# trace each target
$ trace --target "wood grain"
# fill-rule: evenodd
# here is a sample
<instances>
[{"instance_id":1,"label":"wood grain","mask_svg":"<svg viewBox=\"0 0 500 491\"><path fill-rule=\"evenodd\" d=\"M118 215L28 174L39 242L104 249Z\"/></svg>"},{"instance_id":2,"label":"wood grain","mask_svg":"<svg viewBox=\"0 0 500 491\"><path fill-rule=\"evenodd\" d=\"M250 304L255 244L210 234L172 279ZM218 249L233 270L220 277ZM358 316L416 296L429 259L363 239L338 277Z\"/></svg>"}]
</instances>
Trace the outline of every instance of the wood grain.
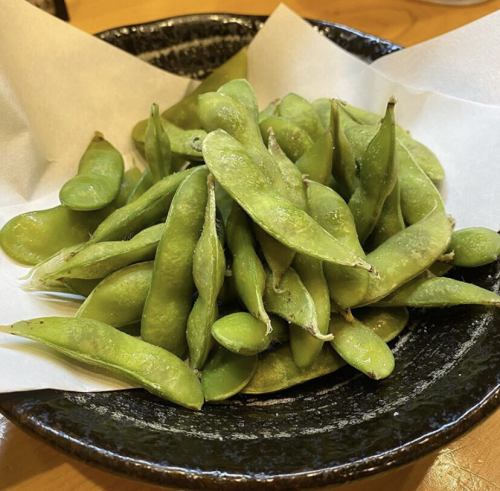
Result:
<instances>
[{"instance_id":1,"label":"wood grain","mask_svg":"<svg viewBox=\"0 0 500 491\"><path fill-rule=\"evenodd\" d=\"M335 491L435 491L468 490L486 491L500 489L500 447L497 440L500 435L500 413L498 412L480 426L435 454L428 456L412 465L366 480L335 488ZM449 7L408 0L288 0L287 4L301 15L313 18L320 18L343 23L394 41L405 46L412 45L463 25L500 8L500 0L494 0L480 5L468 7ZM66 455L31 437L0 416L0 490L33 491L73 490L82 491L109 490L131 491L135 490L148 491L164 489L130 480L90 466ZM175 2L169 0L67 0L72 24L91 33L120 25L138 23L169 16L200 12L224 12L268 14L280 3L276 0L183 0Z\"/></svg>"}]
</instances>

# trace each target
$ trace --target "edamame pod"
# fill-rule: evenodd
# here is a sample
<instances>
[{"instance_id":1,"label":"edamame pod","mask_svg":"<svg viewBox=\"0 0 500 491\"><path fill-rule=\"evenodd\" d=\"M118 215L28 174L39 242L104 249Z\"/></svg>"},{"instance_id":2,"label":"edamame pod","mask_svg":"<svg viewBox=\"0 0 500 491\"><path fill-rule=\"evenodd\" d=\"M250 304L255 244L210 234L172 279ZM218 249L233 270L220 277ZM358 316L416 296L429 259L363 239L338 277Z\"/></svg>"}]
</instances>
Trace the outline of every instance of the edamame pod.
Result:
<instances>
[{"instance_id":1,"label":"edamame pod","mask_svg":"<svg viewBox=\"0 0 500 491\"><path fill-rule=\"evenodd\" d=\"M259 116L258 120L259 124L264 120L271 116L275 115L276 113L276 109L279 102L279 98L278 100L273 101L266 106L263 110L259 112Z\"/></svg>"},{"instance_id":2,"label":"edamame pod","mask_svg":"<svg viewBox=\"0 0 500 491\"><path fill-rule=\"evenodd\" d=\"M244 47L223 64L217 68L207 77L189 94L180 101L163 112L162 116L181 128L188 129L197 129L201 127L201 123L198 113L198 96L203 93L216 90L222 85L233 79L247 78L247 48Z\"/></svg>"},{"instance_id":3,"label":"edamame pod","mask_svg":"<svg viewBox=\"0 0 500 491\"><path fill-rule=\"evenodd\" d=\"M355 318L351 323L341 316L336 315L331 318L330 329L334 337L331 343L335 350L347 363L373 379L378 380L388 377L392 372L394 368L394 358L392 352L384 341L371 329Z\"/></svg>"},{"instance_id":4,"label":"edamame pod","mask_svg":"<svg viewBox=\"0 0 500 491\"><path fill-rule=\"evenodd\" d=\"M385 201L378 220L373 231L368 240L367 248L370 250L374 249L391 237L405 228L405 225L401 209L400 194L400 189L399 182L396 182L391 192Z\"/></svg>"},{"instance_id":5,"label":"edamame pod","mask_svg":"<svg viewBox=\"0 0 500 491\"><path fill-rule=\"evenodd\" d=\"M317 140L321 134L321 122L312 105L304 98L294 93L290 93L285 96L277 106L277 111L278 115L290 121L302 129L310 136L313 141Z\"/></svg>"},{"instance_id":6,"label":"edamame pod","mask_svg":"<svg viewBox=\"0 0 500 491\"><path fill-rule=\"evenodd\" d=\"M122 156L110 143L106 141L101 133L97 132L81 158L77 175L65 183L60 191L59 196L61 203L71 209L81 211L88 211L102 209L113 201L118 195L124 170L124 165Z\"/></svg>"},{"instance_id":7,"label":"edamame pod","mask_svg":"<svg viewBox=\"0 0 500 491\"><path fill-rule=\"evenodd\" d=\"M264 303L268 311L276 314L285 319L290 323L299 326L316 338L323 341L330 340L332 336L328 334L324 334L319 330L317 312L313 299L296 272L290 267L283 277L280 286L280 290L276 291L273 287L272 280L269 275L266 285L264 297Z\"/></svg>"},{"instance_id":8,"label":"edamame pod","mask_svg":"<svg viewBox=\"0 0 500 491\"><path fill-rule=\"evenodd\" d=\"M453 265L464 267L476 267L488 264L497 260L500 255L500 234L490 229L482 227L472 227L453 232L448 250L454 252L453 261Z\"/></svg>"},{"instance_id":9,"label":"edamame pod","mask_svg":"<svg viewBox=\"0 0 500 491\"><path fill-rule=\"evenodd\" d=\"M373 330L373 332L386 342L389 342L402 332L409 320L409 314L407 309L403 307L385 307L387 308L373 306L355 310L353 314L359 321Z\"/></svg>"},{"instance_id":10,"label":"edamame pod","mask_svg":"<svg viewBox=\"0 0 500 491\"><path fill-rule=\"evenodd\" d=\"M158 104L152 103L150 117L147 123L144 142L144 152L147 164L154 182L158 181L162 178L170 174L172 169L172 155L170 145L170 140L164 128L159 112Z\"/></svg>"},{"instance_id":11,"label":"edamame pod","mask_svg":"<svg viewBox=\"0 0 500 491\"><path fill-rule=\"evenodd\" d=\"M323 271L323 264L319 260L299 254L297 254L294 260L293 266L311 297L314 303L317 317L318 329L321 334L327 334L329 330L330 315L331 311L330 304L329 289ZM319 354L322 348L324 341L317 338L308 332L293 323L290 327L290 345L293 358L297 366L301 368L305 368L311 365Z\"/></svg>"},{"instance_id":12,"label":"edamame pod","mask_svg":"<svg viewBox=\"0 0 500 491\"><path fill-rule=\"evenodd\" d=\"M206 181L208 173L206 169L198 167L178 188L169 211L155 257L152 282L144 307L141 325L141 337L146 341L163 347L179 356L183 356L187 348L186 335L186 324L191 309L194 286L192 272L194 251L202 230L207 199L207 190Z\"/></svg>"},{"instance_id":13,"label":"edamame pod","mask_svg":"<svg viewBox=\"0 0 500 491\"><path fill-rule=\"evenodd\" d=\"M267 352L259 359L255 373L250 381L241 392L245 394L261 394L279 391L328 374L333 372L345 365L344 360L332 350L329 346L325 345L310 367L304 370L297 367L292 356L290 346L287 344L277 349Z\"/></svg>"},{"instance_id":14,"label":"edamame pod","mask_svg":"<svg viewBox=\"0 0 500 491\"><path fill-rule=\"evenodd\" d=\"M439 207L422 220L393 236L368 255L367 259L375 268L380 277L376 278L370 277L367 293L359 305L366 305L377 301L386 296L408 281L414 278L427 269L447 248L452 233L452 223Z\"/></svg>"},{"instance_id":15,"label":"edamame pod","mask_svg":"<svg viewBox=\"0 0 500 491\"><path fill-rule=\"evenodd\" d=\"M250 356L255 355L267 349L271 342L272 338L267 332L267 325L246 312L237 312L220 318L213 323L212 328L212 335L218 343L228 350L241 355Z\"/></svg>"},{"instance_id":16,"label":"edamame pod","mask_svg":"<svg viewBox=\"0 0 500 491\"><path fill-rule=\"evenodd\" d=\"M202 372L201 381L204 397L207 402L224 400L240 392L248 383L251 379L255 371L257 364L257 356L244 356L233 353L221 347L219 347L211 358Z\"/></svg>"},{"instance_id":17,"label":"edamame pod","mask_svg":"<svg viewBox=\"0 0 500 491\"><path fill-rule=\"evenodd\" d=\"M495 293L472 284L444 277L435 277L431 278L419 278L412 281L401 287L388 296L380 300L376 305L391 307L403 306L414 307L445 307L457 305L488 305L500 307L500 296Z\"/></svg>"},{"instance_id":18,"label":"edamame pod","mask_svg":"<svg viewBox=\"0 0 500 491\"><path fill-rule=\"evenodd\" d=\"M147 227L159 222L166 214L174 194L180 184L196 170L200 169L200 167L173 174L156 183L141 196L134 201L116 210L107 217L97 228L89 241L91 243L116 240L121 240L134 234Z\"/></svg>"},{"instance_id":19,"label":"edamame pod","mask_svg":"<svg viewBox=\"0 0 500 491\"><path fill-rule=\"evenodd\" d=\"M186 334L189 351L190 365L195 368L201 368L205 362L211 346L211 328L217 316L217 297L224 281L225 265L225 259L223 247L219 239L216 226L216 209L214 183L213 176L209 176L207 181L208 189L208 195L202 232L194 250L193 263L193 280L198 292L198 296L188 317Z\"/></svg>"},{"instance_id":20,"label":"edamame pod","mask_svg":"<svg viewBox=\"0 0 500 491\"><path fill-rule=\"evenodd\" d=\"M259 226L279 241L295 251L327 261L370 270L371 266L351 251L346 249L305 212L297 208L288 200L278 195L242 146L233 138L221 129L209 134L204 142L203 151L206 162L210 170L221 185L242 207ZM309 241L311 237L315 238L314 242Z\"/></svg>"},{"instance_id":21,"label":"edamame pod","mask_svg":"<svg viewBox=\"0 0 500 491\"><path fill-rule=\"evenodd\" d=\"M126 204L130 203L134 201L141 196L150 188L154 185L153 178L149 169L145 169L142 173L140 178L136 184L128 197Z\"/></svg>"},{"instance_id":22,"label":"edamame pod","mask_svg":"<svg viewBox=\"0 0 500 491\"><path fill-rule=\"evenodd\" d=\"M68 278L91 279L103 278L109 274L133 263L153 259L164 228L164 224L159 224L143 230L128 241L103 242L95 244L83 245L77 250L67 255L62 261L56 262L50 258L50 264L43 264L34 269L30 279L33 286L39 283L43 284L49 281Z\"/></svg>"},{"instance_id":23,"label":"edamame pod","mask_svg":"<svg viewBox=\"0 0 500 491\"><path fill-rule=\"evenodd\" d=\"M332 132L328 129L322 133L310 148L300 157L296 163L297 169L310 180L318 182L325 185L328 183L332 173L333 155L334 150L333 145L333 139Z\"/></svg>"},{"instance_id":24,"label":"edamame pod","mask_svg":"<svg viewBox=\"0 0 500 491\"><path fill-rule=\"evenodd\" d=\"M92 319L53 317L46 317L15 323L7 329L10 333L38 341L72 358L92 366L106 369L143 387L150 392L162 398L191 409L200 409L203 403L203 395L199 381L195 374L183 361L167 351L124 333L106 324Z\"/></svg>"},{"instance_id":25,"label":"edamame pod","mask_svg":"<svg viewBox=\"0 0 500 491\"><path fill-rule=\"evenodd\" d=\"M320 98L313 101L312 105L321 122L323 129L329 128L331 120L331 100L327 98Z\"/></svg>"},{"instance_id":26,"label":"edamame pod","mask_svg":"<svg viewBox=\"0 0 500 491\"><path fill-rule=\"evenodd\" d=\"M0 244L5 253L14 260L27 265L35 265L49 258L60 250L86 241L104 217L101 211L93 212L83 212L75 211L63 206L58 206L49 209L29 212L18 215L8 221L3 227L0 233Z\"/></svg>"},{"instance_id":27,"label":"edamame pod","mask_svg":"<svg viewBox=\"0 0 500 491\"><path fill-rule=\"evenodd\" d=\"M236 79L228 82L218 88L217 92L230 97L242 104L246 109L250 118L256 123L257 123L259 116L258 106L255 94L253 88L246 79Z\"/></svg>"},{"instance_id":28,"label":"edamame pod","mask_svg":"<svg viewBox=\"0 0 500 491\"><path fill-rule=\"evenodd\" d=\"M118 328L124 327L141 321L144 304L151 284L153 268L153 261L148 261L131 265L116 271L102 280L89 295L77 311L76 317L94 319Z\"/></svg>"},{"instance_id":29,"label":"edamame pod","mask_svg":"<svg viewBox=\"0 0 500 491\"><path fill-rule=\"evenodd\" d=\"M365 254L359 242L353 217L349 208L341 196L331 189L318 183L307 181L307 197L310 214L324 229L337 239L340 244L353 251L360 257L364 258ZM360 301L365 297L368 287L369 275L367 271L352 268L325 262L323 266L331 297L336 305L344 309Z\"/></svg>"},{"instance_id":30,"label":"edamame pod","mask_svg":"<svg viewBox=\"0 0 500 491\"><path fill-rule=\"evenodd\" d=\"M372 232L379 218L384 203L394 187L397 177L397 168L395 156L395 133L394 110L395 101L391 100L388 104L386 112L377 133L368 146L361 159L359 184L349 200L349 205L355 221L359 239L362 244Z\"/></svg>"},{"instance_id":31,"label":"edamame pod","mask_svg":"<svg viewBox=\"0 0 500 491\"><path fill-rule=\"evenodd\" d=\"M229 247L233 256L232 269L232 273L234 281L239 297L248 310L255 318L260 320L266 324L268 333L272 330L270 319L264 307L263 296L265 287L266 277L265 271L259 258L255 251L249 222L243 210L234 202L232 210L227 223L227 238Z\"/></svg>"},{"instance_id":32,"label":"edamame pod","mask_svg":"<svg viewBox=\"0 0 500 491\"><path fill-rule=\"evenodd\" d=\"M295 162L313 145L313 141L306 131L287 119L277 116L271 116L260 122L260 130L266 145L270 127L272 128L275 134L279 145L290 159Z\"/></svg>"},{"instance_id":33,"label":"edamame pod","mask_svg":"<svg viewBox=\"0 0 500 491\"><path fill-rule=\"evenodd\" d=\"M142 176L141 171L135 166L125 171L118 196L115 200L113 204L117 208L124 206L127 202L130 196L140 180Z\"/></svg>"}]
</instances>

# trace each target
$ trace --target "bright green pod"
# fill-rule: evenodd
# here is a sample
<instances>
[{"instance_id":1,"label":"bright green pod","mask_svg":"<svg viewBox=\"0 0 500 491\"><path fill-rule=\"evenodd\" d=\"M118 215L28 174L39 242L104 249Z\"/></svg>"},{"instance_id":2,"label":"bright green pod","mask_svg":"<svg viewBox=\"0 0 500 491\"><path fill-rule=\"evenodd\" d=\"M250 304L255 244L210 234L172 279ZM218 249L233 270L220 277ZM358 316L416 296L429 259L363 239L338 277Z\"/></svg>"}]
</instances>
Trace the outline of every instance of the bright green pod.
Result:
<instances>
[{"instance_id":1,"label":"bright green pod","mask_svg":"<svg viewBox=\"0 0 500 491\"><path fill-rule=\"evenodd\" d=\"M79 211L89 211L102 209L108 205L118 196L124 170L124 164L122 156L110 143L106 141L101 133L97 132L84 153L80 161L77 175L65 183L61 189L59 195L61 203L71 209Z\"/></svg>"},{"instance_id":2,"label":"bright green pod","mask_svg":"<svg viewBox=\"0 0 500 491\"><path fill-rule=\"evenodd\" d=\"M124 206L127 202L130 196L140 180L142 176L142 172L135 166L125 171L122 181L120 191L118 195L113 204L117 208Z\"/></svg>"},{"instance_id":3,"label":"bright green pod","mask_svg":"<svg viewBox=\"0 0 500 491\"><path fill-rule=\"evenodd\" d=\"M266 350L269 346L272 340L271 336L267 332L267 325L246 312L236 312L220 318L213 323L212 328L212 335L219 344L230 351L241 355L250 356L255 355Z\"/></svg>"},{"instance_id":4,"label":"bright green pod","mask_svg":"<svg viewBox=\"0 0 500 491\"><path fill-rule=\"evenodd\" d=\"M457 305L487 305L500 307L500 296L493 292L482 288L475 285L445 277L433 277L431 278L418 278L404 285L389 295L380 300L376 305L391 307L405 306L410 307L437 307L439 308Z\"/></svg>"},{"instance_id":5,"label":"bright green pod","mask_svg":"<svg viewBox=\"0 0 500 491\"><path fill-rule=\"evenodd\" d=\"M409 318L409 314L407 309L403 307L389 307L383 308L374 306L353 310L353 315L361 322L372 329L378 336L386 342L390 341L400 334L407 325Z\"/></svg>"},{"instance_id":6,"label":"bright green pod","mask_svg":"<svg viewBox=\"0 0 500 491\"><path fill-rule=\"evenodd\" d=\"M340 244L353 251L360 257L365 258L365 254L358 238L356 228L352 214L348 206L342 197L333 190L316 182L307 182L307 197L310 214L324 229L337 239ZM364 298L368 289L369 273L365 271L325 262L323 266L331 297L335 305L344 309L351 305L356 304Z\"/></svg>"},{"instance_id":7,"label":"bright green pod","mask_svg":"<svg viewBox=\"0 0 500 491\"><path fill-rule=\"evenodd\" d=\"M271 116L260 122L260 129L262 136L267 145L269 131L272 127L279 145L290 159L295 162L313 145L313 141L309 134L291 121L279 116Z\"/></svg>"},{"instance_id":8,"label":"bright green pod","mask_svg":"<svg viewBox=\"0 0 500 491\"><path fill-rule=\"evenodd\" d=\"M193 263L193 279L197 290L198 296L188 317L186 335L189 351L190 364L194 368L201 368L205 362L212 344L211 331L212 326L217 316L217 297L224 281L225 265L225 259L223 246L217 234L215 192L213 179L210 175L207 182L208 190L208 195L202 232L194 250Z\"/></svg>"},{"instance_id":9,"label":"bright green pod","mask_svg":"<svg viewBox=\"0 0 500 491\"><path fill-rule=\"evenodd\" d=\"M359 239L362 244L372 232L380 216L384 203L394 187L398 176L395 155L395 132L394 109L395 101L391 100L388 104L386 112L379 129L364 153L360 163L359 185L354 192L349 200L349 205L355 221Z\"/></svg>"},{"instance_id":10,"label":"bright green pod","mask_svg":"<svg viewBox=\"0 0 500 491\"><path fill-rule=\"evenodd\" d=\"M142 173L140 177L127 199L126 204L130 203L134 201L141 196L150 188L151 188L154 183L153 178L149 169L145 169Z\"/></svg>"},{"instance_id":11,"label":"bright green pod","mask_svg":"<svg viewBox=\"0 0 500 491\"><path fill-rule=\"evenodd\" d=\"M234 202L227 224L227 239L229 247L233 257L232 266L232 276L236 289L241 300L251 314L257 319L261 320L267 327L268 332L272 331L271 322L264 306L263 298L266 280L266 276L264 268L254 248L254 240L252 235L249 221L243 210Z\"/></svg>"},{"instance_id":12,"label":"bright green pod","mask_svg":"<svg viewBox=\"0 0 500 491\"><path fill-rule=\"evenodd\" d=\"M144 140L144 152L147 164L154 182L158 181L172 172L172 156L170 140L164 128L159 112L158 104L152 103L150 117L147 123Z\"/></svg>"},{"instance_id":13,"label":"bright green pod","mask_svg":"<svg viewBox=\"0 0 500 491\"><path fill-rule=\"evenodd\" d=\"M97 320L117 328L121 328L135 323L140 322L146 298L151 284L153 269L153 261L148 261L131 265L114 272L105 278L96 286L77 311L75 316Z\"/></svg>"},{"instance_id":14,"label":"bright green pod","mask_svg":"<svg viewBox=\"0 0 500 491\"><path fill-rule=\"evenodd\" d=\"M325 278L321 261L304 255L298 254L294 260L293 267L298 274L303 284L309 293L314 303L317 317L318 329L321 334L327 334L329 331L329 326L331 310L328 284ZM305 368L311 365L319 354L322 348L324 341L317 338L295 324L290 325L290 345L293 358L297 366L301 368Z\"/></svg>"},{"instance_id":15,"label":"bright green pod","mask_svg":"<svg viewBox=\"0 0 500 491\"><path fill-rule=\"evenodd\" d=\"M111 326L95 320L80 318L46 317L15 323L7 329L10 333L38 341L60 352L69 357L93 367L103 368L110 371L124 379L138 384L150 392L162 398L190 409L200 409L203 404L203 394L197 376L183 361L167 351L124 333Z\"/></svg>"},{"instance_id":16,"label":"bright green pod","mask_svg":"<svg viewBox=\"0 0 500 491\"><path fill-rule=\"evenodd\" d=\"M320 136L322 132L322 123L313 107L311 103L302 97L294 93L290 93L285 96L277 106L277 114L285 119L289 120L307 133L313 141L316 141Z\"/></svg>"},{"instance_id":17,"label":"bright green pod","mask_svg":"<svg viewBox=\"0 0 500 491\"><path fill-rule=\"evenodd\" d=\"M245 107L248 112L249 117L256 123L257 123L259 116L258 103L253 89L249 82L245 79L236 79L228 82L218 88L217 92L230 97L237 101Z\"/></svg>"},{"instance_id":18,"label":"bright green pod","mask_svg":"<svg viewBox=\"0 0 500 491\"><path fill-rule=\"evenodd\" d=\"M453 252L453 264L457 266L466 267L476 267L488 264L497 260L500 254L500 234L493 230L482 227L471 227L465 229L454 231L452 235L448 250Z\"/></svg>"},{"instance_id":19,"label":"bright green pod","mask_svg":"<svg viewBox=\"0 0 500 491\"><path fill-rule=\"evenodd\" d=\"M247 48L244 47L223 64L217 68L209 75L190 93L177 103L163 112L162 116L176 125L181 128L188 129L197 129L202 126L198 113L198 96L203 93L214 91L224 84L234 79L247 78Z\"/></svg>"},{"instance_id":20,"label":"bright green pod","mask_svg":"<svg viewBox=\"0 0 500 491\"><path fill-rule=\"evenodd\" d=\"M319 329L317 313L313 298L304 285L295 270L290 267L283 277L278 292L273 288L272 279L268 276L264 297L264 304L267 310L300 327L316 338L323 341L331 339L331 335L322 333Z\"/></svg>"},{"instance_id":21,"label":"bright green pod","mask_svg":"<svg viewBox=\"0 0 500 491\"><path fill-rule=\"evenodd\" d=\"M334 150L333 145L333 139L332 132L328 129L322 133L310 148L300 157L296 163L298 170L305 175L307 179L318 182L327 185L332 174L333 154Z\"/></svg>"},{"instance_id":22,"label":"bright green pod","mask_svg":"<svg viewBox=\"0 0 500 491\"><path fill-rule=\"evenodd\" d=\"M201 383L203 390L204 397L207 402L225 400L238 393L246 386L251 379L255 371L257 364L257 356L244 356L236 354L221 347L220 346L209 360L204 369L201 376Z\"/></svg>"},{"instance_id":23,"label":"bright green pod","mask_svg":"<svg viewBox=\"0 0 500 491\"><path fill-rule=\"evenodd\" d=\"M427 269L447 248L452 233L452 224L449 218L443 213L441 209L437 208L424 219L398 233L390 238L367 256L367 260L373 265L378 274L378 278L370 277L367 294L358 305L365 305L373 303L383 298Z\"/></svg>"},{"instance_id":24,"label":"bright green pod","mask_svg":"<svg viewBox=\"0 0 500 491\"><path fill-rule=\"evenodd\" d=\"M3 227L0 233L0 244L5 253L14 260L27 265L35 265L49 258L60 250L87 241L92 233L105 216L101 211L93 212L77 212L63 206L58 206L49 209L27 212L16 216L8 221Z\"/></svg>"},{"instance_id":25,"label":"bright green pod","mask_svg":"<svg viewBox=\"0 0 500 491\"><path fill-rule=\"evenodd\" d=\"M405 224L401 208L400 187L399 182L396 182L391 192L385 201L378 220L372 233L367 242L367 247L370 251L374 249L391 237L405 228Z\"/></svg>"},{"instance_id":26,"label":"bright green pod","mask_svg":"<svg viewBox=\"0 0 500 491\"><path fill-rule=\"evenodd\" d=\"M134 263L153 259L164 228L162 223L143 230L128 241L101 242L94 244L83 244L77 251L71 251L60 261L56 261L52 258L36 267L31 274L31 285L45 284L50 281L70 278L87 279L95 279L102 278L115 271Z\"/></svg>"},{"instance_id":27,"label":"bright green pod","mask_svg":"<svg viewBox=\"0 0 500 491\"><path fill-rule=\"evenodd\" d=\"M312 104L313 108L318 116L321 122L323 129L327 130L330 126L331 116L331 99L325 98L320 98L313 101Z\"/></svg>"},{"instance_id":28,"label":"bright green pod","mask_svg":"<svg viewBox=\"0 0 500 491\"><path fill-rule=\"evenodd\" d=\"M345 365L345 361L328 346L324 346L312 364L305 370L297 367L292 356L290 346L287 344L272 351L267 352L259 359L255 373L250 381L241 392L245 394L262 394L280 391L288 388L331 373Z\"/></svg>"},{"instance_id":29,"label":"bright green pod","mask_svg":"<svg viewBox=\"0 0 500 491\"><path fill-rule=\"evenodd\" d=\"M260 123L267 118L276 114L276 109L279 102L279 98L278 100L273 101L266 106L263 110L259 112L258 122Z\"/></svg>"},{"instance_id":30,"label":"bright green pod","mask_svg":"<svg viewBox=\"0 0 500 491\"><path fill-rule=\"evenodd\" d=\"M387 345L372 329L355 318L350 322L341 316L336 315L331 318L330 329L334 337L331 343L336 352L350 365L357 369L371 378L378 380L388 377L394 369L394 357L390 349Z\"/></svg>"},{"instance_id":31,"label":"bright green pod","mask_svg":"<svg viewBox=\"0 0 500 491\"><path fill-rule=\"evenodd\" d=\"M141 325L141 336L145 341L162 347L181 357L185 354L187 346L186 337L187 320L193 303L194 283L192 273L194 251L202 230L207 200L207 190L206 181L208 173L206 168L198 167L179 187L172 201L155 257L152 284L145 303Z\"/></svg>"},{"instance_id":32,"label":"bright green pod","mask_svg":"<svg viewBox=\"0 0 500 491\"><path fill-rule=\"evenodd\" d=\"M222 130L217 130L210 133L204 141L203 152L208 167L220 184L260 227L280 242L295 251L327 261L370 270L371 266L351 251L346 249L305 212L278 194L240 143ZM311 241L312 236L315 240Z\"/></svg>"},{"instance_id":33,"label":"bright green pod","mask_svg":"<svg viewBox=\"0 0 500 491\"><path fill-rule=\"evenodd\" d=\"M200 167L173 174L156 183L141 196L132 202L116 210L103 220L97 228L88 242L92 243L105 241L122 240L135 234L143 229L159 222L166 215L175 191L184 180Z\"/></svg>"}]
</instances>

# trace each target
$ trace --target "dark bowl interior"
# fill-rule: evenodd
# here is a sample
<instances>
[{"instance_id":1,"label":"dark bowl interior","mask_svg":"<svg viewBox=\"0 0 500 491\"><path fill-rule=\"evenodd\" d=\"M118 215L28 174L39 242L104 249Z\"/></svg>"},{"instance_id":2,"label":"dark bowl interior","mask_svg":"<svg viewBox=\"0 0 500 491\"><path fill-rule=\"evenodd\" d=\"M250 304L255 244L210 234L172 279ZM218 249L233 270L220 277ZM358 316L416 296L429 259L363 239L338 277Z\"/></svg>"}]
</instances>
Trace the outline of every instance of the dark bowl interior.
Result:
<instances>
[{"instance_id":1,"label":"dark bowl interior","mask_svg":"<svg viewBox=\"0 0 500 491\"><path fill-rule=\"evenodd\" d=\"M500 314L490 309L475 307L459 307L442 310L412 311L410 328L392 343L396 359L396 372L383 382L374 382L348 368L290 390L263 397L239 397L226 403L206 406L201 412L188 411L156 398L141 390L101 393L78 393L49 390L0 395L0 410L12 420L58 447L85 460L134 477L158 483L196 488L225 489L289 489L338 483L362 477L406 463L437 448L466 431L498 406L500 369ZM224 14L209 14L168 19L144 25L119 28L99 34L101 38L170 71L201 78L250 41L265 18ZM314 25L329 38L360 57L371 60L400 48L388 42L335 24L313 21ZM454 270L454 275L498 292L500 284L500 267L498 263L471 270Z\"/></svg>"}]
</instances>

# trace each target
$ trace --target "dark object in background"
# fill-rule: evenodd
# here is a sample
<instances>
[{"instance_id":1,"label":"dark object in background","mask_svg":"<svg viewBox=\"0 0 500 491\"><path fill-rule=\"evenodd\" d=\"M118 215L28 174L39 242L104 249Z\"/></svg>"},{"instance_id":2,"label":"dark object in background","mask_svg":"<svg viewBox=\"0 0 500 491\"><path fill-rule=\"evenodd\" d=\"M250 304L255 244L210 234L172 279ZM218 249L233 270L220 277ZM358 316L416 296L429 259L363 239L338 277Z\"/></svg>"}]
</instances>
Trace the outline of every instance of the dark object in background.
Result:
<instances>
[{"instance_id":1,"label":"dark object in background","mask_svg":"<svg viewBox=\"0 0 500 491\"><path fill-rule=\"evenodd\" d=\"M69 17L66 5L64 0L28 0L29 2L53 15L55 15L60 18L64 20L69 20Z\"/></svg>"}]
</instances>

